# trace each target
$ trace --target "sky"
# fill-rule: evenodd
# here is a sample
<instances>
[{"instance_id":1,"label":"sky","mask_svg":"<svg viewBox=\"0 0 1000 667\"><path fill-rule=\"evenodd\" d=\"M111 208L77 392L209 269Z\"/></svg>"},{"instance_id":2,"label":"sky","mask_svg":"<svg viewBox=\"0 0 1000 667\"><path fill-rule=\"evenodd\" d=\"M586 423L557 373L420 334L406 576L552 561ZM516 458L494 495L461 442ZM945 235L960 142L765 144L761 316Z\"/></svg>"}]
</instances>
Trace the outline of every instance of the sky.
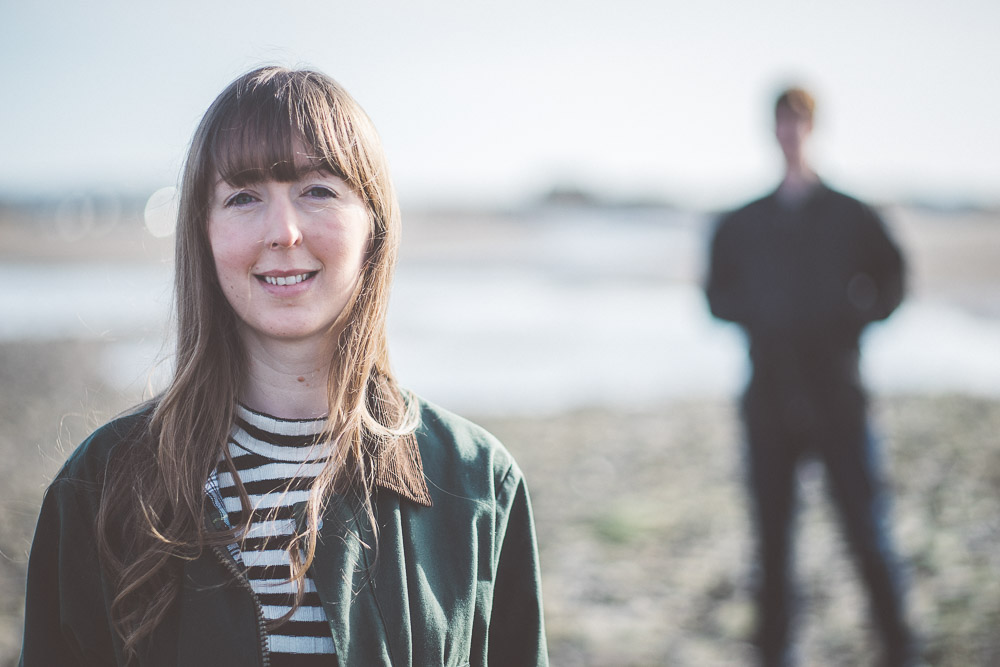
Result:
<instances>
[{"instance_id":1,"label":"sky","mask_svg":"<svg viewBox=\"0 0 1000 667\"><path fill-rule=\"evenodd\" d=\"M191 134L210 101L235 77L262 62L319 68L341 81L367 111L381 132L403 205L448 203L506 205L533 199L555 186L582 186L600 198L655 197L686 207L723 208L773 187L782 167L771 134L771 103L778 88L791 82L814 89L819 103L813 154L818 171L832 184L873 201L914 200L1000 204L1000 4L992 0L845 0L836 3L807 0L734 1L572 0L306 2L97 0L93 2L0 0L0 196L61 195L88 191L144 193L175 184Z\"/></svg>"}]
</instances>

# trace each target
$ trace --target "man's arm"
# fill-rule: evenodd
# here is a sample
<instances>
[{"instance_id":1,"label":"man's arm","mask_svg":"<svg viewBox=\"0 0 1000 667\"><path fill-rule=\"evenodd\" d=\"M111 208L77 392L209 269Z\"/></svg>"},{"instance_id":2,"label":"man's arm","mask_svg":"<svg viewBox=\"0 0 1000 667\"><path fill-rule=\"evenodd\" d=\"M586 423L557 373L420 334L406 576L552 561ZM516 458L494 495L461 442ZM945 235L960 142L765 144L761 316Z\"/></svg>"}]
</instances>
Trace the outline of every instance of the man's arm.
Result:
<instances>
[{"instance_id":1,"label":"man's arm","mask_svg":"<svg viewBox=\"0 0 1000 667\"><path fill-rule=\"evenodd\" d=\"M883 221L875 211L866 205L862 205L861 220L863 224L863 269L853 276L848 286L848 300L862 326L870 322L887 318L901 302L904 294L905 273L902 253L890 235Z\"/></svg>"},{"instance_id":2,"label":"man's arm","mask_svg":"<svg viewBox=\"0 0 1000 667\"><path fill-rule=\"evenodd\" d=\"M711 244L709 270L705 290L711 312L716 318L745 324L747 320L747 306L740 275L740 266L738 261L739 249L735 246L730 218L726 216L717 223Z\"/></svg>"}]
</instances>

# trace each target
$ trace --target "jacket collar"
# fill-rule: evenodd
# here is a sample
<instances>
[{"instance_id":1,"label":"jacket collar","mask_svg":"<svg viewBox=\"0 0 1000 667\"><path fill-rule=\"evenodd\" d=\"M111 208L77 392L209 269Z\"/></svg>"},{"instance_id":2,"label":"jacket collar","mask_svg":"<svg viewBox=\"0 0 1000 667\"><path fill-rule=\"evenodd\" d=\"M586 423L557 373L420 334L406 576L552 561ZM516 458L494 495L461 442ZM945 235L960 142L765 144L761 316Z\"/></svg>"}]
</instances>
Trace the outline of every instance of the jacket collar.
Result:
<instances>
[{"instance_id":1,"label":"jacket collar","mask_svg":"<svg viewBox=\"0 0 1000 667\"><path fill-rule=\"evenodd\" d=\"M416 504L428 507L433 505L425 477L416 435L412 433L397 438L388 446L380 442L368 455L373 468L375 485L398 495Z\"/></svg>"}]
</instances>

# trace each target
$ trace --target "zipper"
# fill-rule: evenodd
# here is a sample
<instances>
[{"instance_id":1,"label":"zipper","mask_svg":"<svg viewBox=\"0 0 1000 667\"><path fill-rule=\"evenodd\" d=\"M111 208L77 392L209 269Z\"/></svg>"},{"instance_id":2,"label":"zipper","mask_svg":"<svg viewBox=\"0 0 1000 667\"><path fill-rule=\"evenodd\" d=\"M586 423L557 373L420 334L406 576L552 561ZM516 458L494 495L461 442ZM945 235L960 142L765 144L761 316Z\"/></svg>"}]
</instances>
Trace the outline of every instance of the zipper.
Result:
<instances>
[{"instance_id":1,"label":"zipper","mask_svg":"<svg viewBox=\"0 0 1000 667\"><path fill-rule=\"evenodd\" d=\"M270 653L267 642L266 623L262 607L259 600L245 576L231 556L218 545L210 547L225 567L233 576L250 594L255 607L257 619L257 633L262 667L270 667Z\"/></svg>"}]
</instances>

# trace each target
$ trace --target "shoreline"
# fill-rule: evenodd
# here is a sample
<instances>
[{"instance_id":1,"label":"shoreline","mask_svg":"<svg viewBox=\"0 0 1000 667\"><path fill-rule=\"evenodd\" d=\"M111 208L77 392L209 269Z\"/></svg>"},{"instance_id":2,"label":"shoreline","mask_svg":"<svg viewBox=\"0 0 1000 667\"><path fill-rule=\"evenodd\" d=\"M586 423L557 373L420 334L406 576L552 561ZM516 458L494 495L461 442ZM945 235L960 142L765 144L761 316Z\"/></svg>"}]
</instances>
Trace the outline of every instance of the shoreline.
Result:
<instances>
[{"instance_id":1,"label":"shoreline","mask_svg":"<svg viewBox=\"0 0 1000 667\"><path fill-rule=\"evenodd\" d=\"M625 231L631 226L661 233L647 242L678 245L668 261L649 262L649 248L642 249L638 265L618 268L653 281L700 284L713 213L670 209L654 213L559 208L508 212L467 210L460 213L419 209L405 212L405 238L401 247L400 266L444 265L481 267L492 264L538 263L538 244L549 240L546 235L556 228L561 236L576 229L616 227ZM906 255L911 296L954 304L976 315L1000 319L1000 209L942 211L890 203L880 208L887 225ZM169 264L173 259L174 237L156 238L146 231L140 212L127 212L110 221L84 217L69 224L55 211L16 212L0 210L0 262L119 262ZM578 257L591 272L597 268L590 257Z\"/></svg>"}]
</instances>

